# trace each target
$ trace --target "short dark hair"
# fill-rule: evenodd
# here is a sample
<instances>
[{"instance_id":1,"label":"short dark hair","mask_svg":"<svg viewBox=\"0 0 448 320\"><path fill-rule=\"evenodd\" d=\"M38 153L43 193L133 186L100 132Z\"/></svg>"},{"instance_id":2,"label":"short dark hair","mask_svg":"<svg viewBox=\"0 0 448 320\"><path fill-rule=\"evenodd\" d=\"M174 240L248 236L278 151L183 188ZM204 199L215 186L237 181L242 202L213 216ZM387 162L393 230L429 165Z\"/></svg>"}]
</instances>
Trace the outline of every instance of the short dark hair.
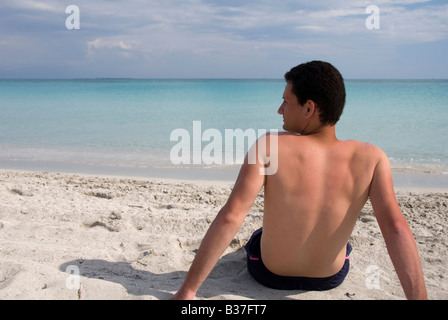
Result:
<instances>
[{"instance_id":1,"label":"short dark hair","mask_svg":"<svg viewBox=\"0 0 448 320\"><path fill-rule=\"evenodd\" d=\"M335 125L339 120L345 104L346 94L343 77L337 69L329 63L321 61L313 61L301 64L293 68L285 74L285 81L292 83L292 91L297 97L300 104L303 105L306 101L311 100L316 103L319 111L319 117L322 124L326 124Z\"/></svg>"}]
</instances>

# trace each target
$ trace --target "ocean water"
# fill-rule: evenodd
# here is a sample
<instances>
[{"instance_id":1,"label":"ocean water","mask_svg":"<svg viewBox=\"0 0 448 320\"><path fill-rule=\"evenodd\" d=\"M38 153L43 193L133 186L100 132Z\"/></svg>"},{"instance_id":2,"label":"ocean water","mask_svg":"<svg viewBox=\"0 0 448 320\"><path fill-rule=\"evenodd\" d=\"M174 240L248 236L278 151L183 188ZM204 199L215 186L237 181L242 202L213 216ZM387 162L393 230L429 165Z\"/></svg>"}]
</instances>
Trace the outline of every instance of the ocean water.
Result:
<instances>
[{"instance_id":1,"label":"ocean water","mask_svg":"<svg viewBox=\"0 0 448 320\"><path fill-rule=\"evenodd\" d=\"M285 84L283 80L148 80L126 79L81 79L77 80L0 80L0 168L39 169L66 171L106 168L111 172L118 169L149 170L164 168L168 172L174 172L183 166L173 164L170 152L180 140L170 139L174 130L179 129L189 133L193 145L194 121L200 121L200 130L215 129L225 137L225 129L251 130L257 133L259 129L282 131L282 117L277 114ZM340 121L337 126L337 134L339 139L355 139L372 143L380 147L388 154L394 171L448 174L448 80L346 80L347 103ZM193 169L204 168L238 167L238 163L202 164L186 166ZM202 141L201 149L210 142Z\"/></svg>"}]
</instances>

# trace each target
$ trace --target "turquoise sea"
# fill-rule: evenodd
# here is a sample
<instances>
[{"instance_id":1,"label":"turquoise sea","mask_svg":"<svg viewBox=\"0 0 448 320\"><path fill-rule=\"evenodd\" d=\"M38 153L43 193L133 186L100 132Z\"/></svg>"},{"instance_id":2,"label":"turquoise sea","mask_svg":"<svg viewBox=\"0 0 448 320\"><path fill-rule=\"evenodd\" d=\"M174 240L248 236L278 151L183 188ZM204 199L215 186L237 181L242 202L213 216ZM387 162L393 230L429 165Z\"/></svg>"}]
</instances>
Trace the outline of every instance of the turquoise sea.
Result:
<instances>
[{"instance_id":1,"label":"turquoise sea","mask_svg":"<svg viewBox=\"0 0 448 320\"><path fill-rule=\"evenodd\" d=\"M181 168L170 161L170 151L177 142L169 140L174 129L184 129L193 134L193 121L200 121L202 131L211 128L219 130L223 136L226 129L281 130L282 118L277 114L285 84L283 80L151 80L129 79L81 79L77 80L0 80L0 168L93 173L129 173L135 175L150 175L157 171L173 175ZM395 172L429 173L448 176L448 80L346 80L347 102L341 120L337 126L337 134L340 139L355 139L373 143L381 148L388 154ZM211 170L235 167L227 164L193 165L189 168L200 178L205 178Z\"/></svg>"}]
</instances>

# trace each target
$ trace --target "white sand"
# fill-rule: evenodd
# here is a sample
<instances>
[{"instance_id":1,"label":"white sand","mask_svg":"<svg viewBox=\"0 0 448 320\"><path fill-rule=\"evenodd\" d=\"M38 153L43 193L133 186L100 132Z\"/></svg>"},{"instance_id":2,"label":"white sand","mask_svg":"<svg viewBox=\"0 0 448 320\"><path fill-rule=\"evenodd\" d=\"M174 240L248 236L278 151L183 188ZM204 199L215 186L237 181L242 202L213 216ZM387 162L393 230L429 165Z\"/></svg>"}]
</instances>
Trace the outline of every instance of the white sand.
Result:
<instances>
[{"instance_id":1,"label":"white sand","mask_svg":"<svg viewBox=\"0 0 448 320\"><path fill-rule=\"evenodd\" d=\"M229 195L232 184L193 183L153 180L9 171L0 171L0 299L168 299L180 286L203 236L212 220ZM261 194L231 245L199 291L196 299L403 299L404 295L386 250L385 245L369 204L363 209L352 237L351 269L344 283L338 288L324 292L279 291L266 288L254 281L246 271L244 245L254 230L261 226L263 207ZM448 299L448 242L447 236L448 190L419 192L401 191L397 192L399 203L416 237L424 270L429 299ZM73 273L79 271L79 278Z\"/></svg>"}]
</instances>

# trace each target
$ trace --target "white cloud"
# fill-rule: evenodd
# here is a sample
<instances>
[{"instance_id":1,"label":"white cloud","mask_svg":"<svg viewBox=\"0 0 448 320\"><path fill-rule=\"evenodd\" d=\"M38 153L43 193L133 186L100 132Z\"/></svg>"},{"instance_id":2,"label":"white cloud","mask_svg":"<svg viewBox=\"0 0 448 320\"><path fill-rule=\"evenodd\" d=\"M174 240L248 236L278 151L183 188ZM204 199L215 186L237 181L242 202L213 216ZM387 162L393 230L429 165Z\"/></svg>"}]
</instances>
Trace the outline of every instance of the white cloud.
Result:
<instances>
[{"instance_id":1,"label":"white cloud","mask_svg":"<svg viewBox=\"0 0 448 320\"><path fill-rule=\"evenodd\" d=\"M166 63L171 55L197 61L199 69L206 61L214 61L222 65L246 64L251 61L262 65L280 57L286 61L316 56L338 59L362 55L367 59L369 54L375 55L376 61L385 56L395 57L393 49L397 44L410 43L422 43L448 37L446 21L447 5L435 7L426 5L409 8L410 4L425 4L426 0L377 1L381 14L381 30L370 31L365 28L365 20L369 15L364 11L371 1L341 1L327 2L317 1L313 8L297 5L298 1L282 2L277 5L262 0L255 7L251 3L241 2L228 6L217 2L212 5L193 0L179 2L175 1L157 2L148 1L146 5L138 1L130 1L127 6L118 6L116 2L111 2L102 7L98 4L83 9L99 19L90 21L106 31L106 35L88 40L87 51L90 58L94 58L94 52L107 50L122 57L143 57L146 61L161 64ZM113 29L113 34L107 35L107 28ZM368 47L372 41L376 41L374 47Z\"/></svg>"},{"instance_id":2,"label":"white cloud","mask_svg":"<svg viewBox=\"0 0 448 320\"><path fill-rule=\"evenodd\" d=\"M421 43L435 41L448 38L448 5L442 5L444 6L419 8L411 10L401 7L384 7L381 12L382 17L381 26L385 38L400 43Z\"/></svg>"},{"instance_id":3,"label":"white cloud","mask_svg":"<svg viewBox=\"0 0 448 320\"><path fill-rule=\"evenodd\" d=\"M132 45L128 43L129 44L127 44L121 40L102 39L98 38L93 41L87 42L87 46L89 50L91 50L101 48L118 48L126 50L128 50L132 49Z\"/></svg>"},{"instance_id":4,"label":"white cloud","mask_svg":"<svg viewBox=\"0 0 448 320\"><path fill-rule=\"evenodd\" d=\"M1 4L5 7L24 9L31 10L42 11L53 12L57 12L61 11L62 6L56 2L47 0L46 1L32 0L2 0L5 1Z\"/></svg>"}]
</instances>

